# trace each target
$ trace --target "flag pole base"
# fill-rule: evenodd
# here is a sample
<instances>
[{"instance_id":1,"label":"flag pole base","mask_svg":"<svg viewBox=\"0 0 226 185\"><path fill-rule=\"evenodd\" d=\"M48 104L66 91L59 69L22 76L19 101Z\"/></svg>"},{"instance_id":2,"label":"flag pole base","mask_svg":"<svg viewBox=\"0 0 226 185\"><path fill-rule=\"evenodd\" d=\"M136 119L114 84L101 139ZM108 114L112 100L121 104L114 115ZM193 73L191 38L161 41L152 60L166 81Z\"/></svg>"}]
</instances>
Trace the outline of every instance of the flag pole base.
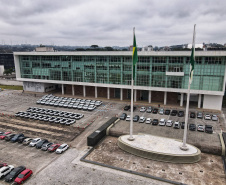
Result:
<instances>
[{"instance_id":1,"label":"flag pole base","mask_svg":"<svg viewBox=\"0 0 226 185\"><path fill-rule=\"evenodd\" d=\"M136 139L132 136L131 136L127 138L129 141L134 141Z\"/></svg>"},{"instance_id":2,"label":"flag pole base","mask_svg":"<svg viewBox=\"0 0 226 185\"><path fill-rule=\"evenodd\" d=\"M180 148L181 150L186 151L190 148L187 147L187 145L181 145Z\"/></svg>"}]
</instances>

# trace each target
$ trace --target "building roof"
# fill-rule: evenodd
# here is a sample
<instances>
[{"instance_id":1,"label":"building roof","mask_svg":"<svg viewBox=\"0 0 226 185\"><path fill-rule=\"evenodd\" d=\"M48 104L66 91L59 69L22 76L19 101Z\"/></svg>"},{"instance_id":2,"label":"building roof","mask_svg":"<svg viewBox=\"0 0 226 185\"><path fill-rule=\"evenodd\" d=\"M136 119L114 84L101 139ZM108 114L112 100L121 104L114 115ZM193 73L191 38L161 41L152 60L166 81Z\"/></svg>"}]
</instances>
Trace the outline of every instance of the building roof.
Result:
<instances>
[{"instance_id":1,"label":"building roof","mask_svg":"<svg viewBox=\"0 0 226 185\"><path fill-rule=\"evenodd\" d=\"M38 55L36 56L45 55L49 55L53 56L53 55L57 56L62 55L76 55L81 56L79 55L88 56L132 56L132 51L64 51L62 52L14 52L13 54L18 56L21 55ZM138 56L189 56L191 55L191 51L138 51ZM196 51L195 54L195 56L226 56L226 51Z\"/></svg>"}]
</instances>

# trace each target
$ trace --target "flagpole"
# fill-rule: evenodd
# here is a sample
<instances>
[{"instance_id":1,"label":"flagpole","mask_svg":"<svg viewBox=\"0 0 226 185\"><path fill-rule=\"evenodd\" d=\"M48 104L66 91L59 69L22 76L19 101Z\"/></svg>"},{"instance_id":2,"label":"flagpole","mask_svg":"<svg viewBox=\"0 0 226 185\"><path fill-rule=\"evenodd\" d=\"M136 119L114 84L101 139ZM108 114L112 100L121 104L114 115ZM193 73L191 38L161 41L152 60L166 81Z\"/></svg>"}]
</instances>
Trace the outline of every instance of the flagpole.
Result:
<instances>
[{"instance_id":1,"label":"flagpole","mask_svg":"<svg viewBox=\"0 0 226 185\"><path fill-rule=\"evenodd\" d=\"M191 78L192 74L191 73L191 65L190 63L190 68L189 79L188 84L187 97L186 108L185 121L184 130L183 141L183 145L181 146L180 147L181 150L187 150L189 149L186 144L187 137L188 121L189 104L190 100L190 85L192 81ZM193 40L192 47L193 53L194 51L195 52L195 30L196 24L194 25ZM195 55L195 53L194 52L193 54L194 57Z\"/></svg>"},{"instance_id":2,"label":"flagpole","mask_svg":"<svg viewBox=\"0 0 226 185\"><path fill-rule=\"evenodd\" d=\"M134 70L133 59L132 57L132 68L131 83L131 109L130 124L130 135L128 139L128 140L132 141L136 138L133 137L133 93L134 79L133 75L134 71L132 70ZM134 39L135 31L135 26L133 29L133 37Z\"/></svg>"}]
</instances>

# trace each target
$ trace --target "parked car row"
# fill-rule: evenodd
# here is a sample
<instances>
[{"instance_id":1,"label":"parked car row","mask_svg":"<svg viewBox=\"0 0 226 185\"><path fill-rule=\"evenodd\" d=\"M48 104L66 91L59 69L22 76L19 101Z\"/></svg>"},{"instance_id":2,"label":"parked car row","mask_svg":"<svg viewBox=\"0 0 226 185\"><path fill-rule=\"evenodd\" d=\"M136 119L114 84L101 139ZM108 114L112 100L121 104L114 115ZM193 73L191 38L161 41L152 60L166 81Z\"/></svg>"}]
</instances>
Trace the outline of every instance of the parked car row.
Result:
<instances>
[{"instance_id":1,"label":"parked car row","mask_svg":"<svg viewBox=\"0 0 226 185\"><path fill-rule=\"evenodd\" d=\"M17 113L16 112L15 116L23 118L32 119L42 121L53 123L59 124L66 125L68 126L73 124L77 122L75 121L77 120L68 118L53 116L51 116L43 114L34 113L24 112L21 111Z\"/></svg>"},{"instance_id":2,"label":"parked car row","mask_svg":"<svg viewBox=\"0 0 226 185\"><path fill-rule=\"evenodd\" d=\"M150 106L148 107L142 107L140 108L140 112L145 112L150 113L157 114L157 113L161 115L169 115L173 116L184 117L185 114L184 111L180 110L172 110L168 109L164 110L163 108L155 108ZM190 112L189 115L190 118L196 118L196 117L200 119L204 119L203 118L206 120L218 121L218 116L215 114L211 115L209 114L205 114L205 116L202 112L198 112L196 116L196 113L194 112ZM124 110L130 110L130 106L126 106L125 105ZM136 108L135 106L135 108L134 111Z\"/></svg>"},{"instance_id":3,"label":"parked car row","mask_svg":"<svg viewBox=\"0 0 226 185\"><path fill-rule=\"evenodd\" d=\"M38 149L42 149L40 150L51 152L62 153L70 147L66 144L56 144L47 140L48 139L35 138L31 138L26 136L22 133L16 134L14 134L10 132L0 132L0 139L2 140L9 141L14 143L16 142L24 144L22 145L27 145L31 147L35 147Z\"/></svg>"},{"instance_id":4,"label":"parked car row","mask_svg":"<svg viewBox=\"0 0 226 185\"><path fill-rule=\"evenodd\" d=\"M70 112L65 111L61 111L49 109L41 108L33 107L29 107L27 110L27 112L31 113L46 114L44 115L55 116L69 118L78 120L84 117L84 115L83 114Z\"/></svg>"},{"instance_id":5,"label":"parked car row","mask_svg":"<svg viewBox=\"0 0 226 185\"><path fill-rule=\"evenodd\" d=\"M159 120L157 119L155 119L147 118L143 116L135 115L133 118L133 122L136 122L149 124L163 126L172 127L176 129L184 129L185 123L185 122L174 121L172 120L167 120L163 118ZM197 131L195 130L202 132L213 133L213 126L209 125L197 125L197 130L195 124L189 124L189 130L193 131ZM131 116L126 114L127 113L123 113L120 117L121 121L122 120L130 121L131 120Z\"/></svg>"},{"instance_id":6,"label":"parked car row","mask_svg":"<svg viewBox=\"0 0 226 185\"><path fill-rule=\"evenodd\" d=\"M50 94L51 95L46 95L44 96L36 102L37 104L53 106L57 107L70 108L81 110L84 110L93 111L96 107L101 105L102 103L102 101L90 100L87 99L73 98L60 97L54 96Z\"/></svg>"},{"instance_id":7,"label":"parked car row","mask_svg":"<svg viewBox=\"0 0 226 185\"><path fill-rule=\"evenodd\" d=\"M0 163L0 179L5 178L3 179L7 182L13 182L13 180L15 184L21 184L26 180L33 174L32 170L27 168L24 166L19 166L15 168L14 167L13 165L9 165L5 163L1 162Z\"/></svg>"},{"instance_id":8,"label":"parked car row","mask_svg":"<svg viewBox=\"0 0 226 185\"><path fill-rule=\"evenodd\" d=\"M144 112L156 114L159 113L157 114L164 115L162 114L168 115L182 117L184 116L184 111L172 110L168 110L170 109L165 110L162 108L159 109L154 107L148 106L150 107L142 107L140 108L140 112Z\"/></svg>"}]
</instances>

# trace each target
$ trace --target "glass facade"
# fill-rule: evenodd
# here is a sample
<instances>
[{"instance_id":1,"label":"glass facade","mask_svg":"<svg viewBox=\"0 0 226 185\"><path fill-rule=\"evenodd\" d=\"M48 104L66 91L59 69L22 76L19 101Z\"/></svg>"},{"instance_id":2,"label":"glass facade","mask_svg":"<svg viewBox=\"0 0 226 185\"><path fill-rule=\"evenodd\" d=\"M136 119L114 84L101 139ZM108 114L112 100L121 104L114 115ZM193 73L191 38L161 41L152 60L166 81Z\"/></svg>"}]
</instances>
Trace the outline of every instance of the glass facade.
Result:
<instances>
[{"instance_id":1,"label":"glass facade","mask_svg":"<svg viewBox=\"0 0 226 185\"><path fill-rule=\"evenodd\" d=\"M49 80L64 81L84 82L95 83L110 84L131 85L132 56L110 56L106 55L97 56L95 55L91 56L63 55L59 56L53 55L19 55L19 62L21 74L21 78ZM170 56L139 56L136 67L135 80L134 84L138 86L145 86L169 88L187 89L190 66L190 57L180 56L182 57ZM191 85L191 89L199 90L218 91L223 91L223 87L225 70L225 57L206 57L196 57L195 69L194 70L193 81ZM184 76L180 76L166 75L166 72L184 72Z\"/></svg>"}]
</instances>

